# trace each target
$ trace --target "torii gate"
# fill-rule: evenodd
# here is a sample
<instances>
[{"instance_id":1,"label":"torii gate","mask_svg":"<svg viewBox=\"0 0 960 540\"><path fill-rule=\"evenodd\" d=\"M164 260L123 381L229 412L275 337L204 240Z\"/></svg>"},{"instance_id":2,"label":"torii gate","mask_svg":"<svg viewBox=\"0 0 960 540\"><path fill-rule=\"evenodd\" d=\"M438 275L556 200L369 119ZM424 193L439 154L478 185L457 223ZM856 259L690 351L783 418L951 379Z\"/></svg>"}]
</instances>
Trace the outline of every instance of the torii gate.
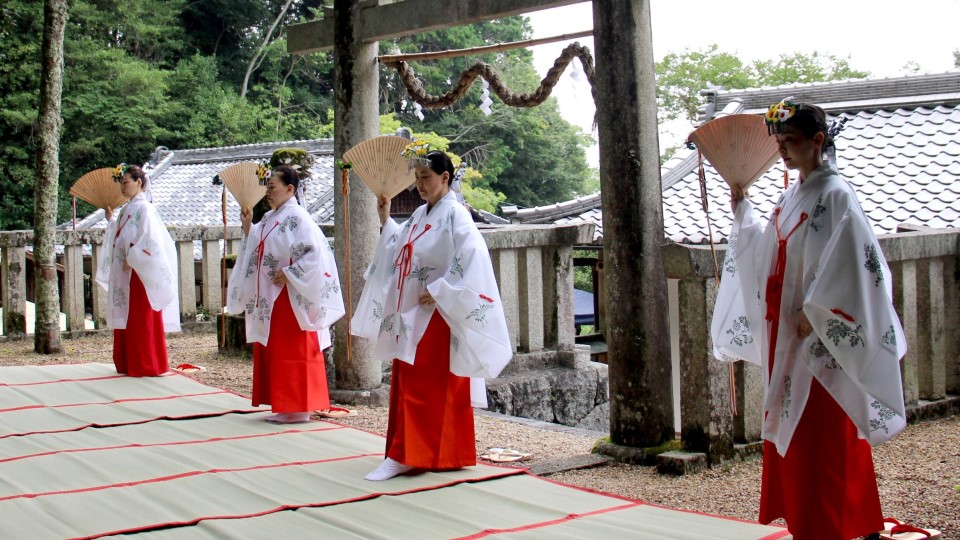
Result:
<instances>
[{"instance_id":1,"label":"torii gate","mask_svg":"<svg viewBox=\"0 0 960 540\"><path fill-rule=\"evenodd\" d=\"M651 0L593 0L597 109L604 236L608 350L612 443L624 447L641 448L659 445L674 438L666 279L660 252L664 239L650 8ZM288 52L298 54L334 49L335 154L338 159L351 147L378 134L378 40L523 14L544 9L580 3L586 0L409 0L389 2L382 0L334 0L333 10L325 10L323 19L288 28ZM362 273L371 261L379 230L374 198L360 188L350 190L351 275L345 276L343 228L338 227L334 237L341 279L350 279L353 291L363 287ZM366 395L381 386L381 365L372 359L370 344L358 339L353 345L352 363L346 357L345 325L342 320L336 334L336 387ZM335 215L342 215L343 195L334 189Z\"/></svg>"}]
</instances>

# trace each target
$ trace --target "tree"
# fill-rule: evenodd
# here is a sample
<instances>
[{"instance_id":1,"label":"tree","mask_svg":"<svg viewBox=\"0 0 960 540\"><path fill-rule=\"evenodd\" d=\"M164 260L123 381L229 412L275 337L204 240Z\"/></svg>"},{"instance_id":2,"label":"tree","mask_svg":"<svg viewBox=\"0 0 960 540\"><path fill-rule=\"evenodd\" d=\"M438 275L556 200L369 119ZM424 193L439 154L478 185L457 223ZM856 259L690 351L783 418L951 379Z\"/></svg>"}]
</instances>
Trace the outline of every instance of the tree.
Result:
<instances>
[{"instance_id":1,"label":"tree","mask_svg":"<svg viewBox=\"0 0 960 540\"><path fill-rule=\"evenodd\" d=\"M869 77L869 72L851 68L848 60L829 54L822 54L815 51L809 54L802 53L782 54L777 61L754 60L751 66L758 86L771 86L802 83L808 83L852 79L860 79Z\"/></svg>"},{"instance_id":2,"label":"tree","mask_svg":"<svg viewBox=\"0 0 960 540\"><path fill-rule=\"evenodd\" d=\"M909 60L901 68L901 72L906 75L910 75L915 74L920 72L921 70L919 63L913 60Z\"/></svg>"},{"instance_id":3,"label":"tree","mask_svg":"<svg viewBox=\"0 0 960 540\"><path fill-rule=\"evenodd\" d=\"M750 71L749 65L733 54L719 51L719 45L713 44L702 50L687 49L681 53L669 53L655 65L657 80L658 121L663 122L679 118L696 119L698 109L703 102L699 92L711 86L720 86L726 88L746 88L755 84L755 80Z\"/></svg>"},{"instance_id":4,"label":"tree","mask_svg":"<svg viewBox=\"0 0 960 540\"><path fill-rule=\"evenodd\" d=\"M62 352L59 324L59 306L58 277L54 252L59 171L59 140L62 123L61 110L61 100L63 85L63 51L64 35L67 18L67 0L46 0L44 7L44 23L42 53L42 66L39 114L34 223L34 268L36 279L36 319L34 348L37 353L50 354Z\"/></svg>"},{"instance_id":5,"label":"tree","mask_svg":"<svg viewBox=\"0 0 960 540\"><path fill-rule=\"evenodd\" d=\"M526 109L504 106L496 97L492 115L486 116L479 110L481 86L478 80L461 101L447 108L422 111L425 117L422 122L414 115L414 106L395 71L385 68L381 73L382 113L394 112L402 122L420 132L435 132L450 140L450 152L461 157L482 174L465 191L483 189L487 192L476 200L482 204L491 204L501 194L512 203L529 206L555 203L585 192L591 177L584 150L590 138L561 117L555 98L551 98L538 107ZM414 64L415 71L429 93L445 93L461 71L480 60L493 65L506 83L516 92L532 91L540 83L529 50L519 49L500 53L436 60ZM527 18L514 17L427 33L395 40L392 45L381 44L381 48L397 52L417 52L464 48L529 38L532 31Z\"/></svg>"},{"instance_id":6,"label":"tree","mask_svg":"<svg viewBox=\"0 0 960 540\"><path fill-rule=\"evenodd\" d=\"M264 34L263 39L261 43L248 63L240 88L240 96L245 98L251 74L257 69L262 62L264 57L265 51L271 40L277 27L284 18L293 0L286 0L277 16Z\"/></svg>"},{"instance_id":7,"label":"tree","mask_svg":"<svg viewBox=\"0 0 960 540\"><path fill-rule=\"evenodd\" d=\"M332 136L333 61L330 52L298 56L288 55L281 27L303 19L323 6L323 0L70 0L70 13L63 44L66 66L63 79L62 127L57 222L70 220L69 186L89 170L122 162L145 162L158 145L176 149ZM434 132L450 139L451 152L465 157L479 175L469 177L468 195L478 207L491 208L505 196L524 205L551 203L584 191L589 175L581 146L584 135L564 122L552 101L536 109L521 110L495 105L492 117L484 117L477 108L481 89L477 83L464 101L446 110L428 111L425 123L418 120L394 72L384 70L382 113L397 112L397 120L419 132ZM29 229L34 221L35 160L38 152L37 116L41 77L40 48L43 30L43 3L35 0L5 0L0 11L0 141L0 230ZM531 34L527 18L512 18L405 38L395 44L406 51L436 50L523 39ZM480 57L496 66L517 90L530 90L538 83L529 50ZM450 77L479 58L473 57L425 63L418 68L431 91L446 91ZM93 210L81 202L79 213ZM246 77L246 95L240 95Z\"/></svg>"},{"instance_id":8,"label":"tree","mask_svg":"<svg viewBox=\"0 0 960 540\"><path fill-rule=\"evenodd\" d=\"M954 64L954 68L956 68L960 69L960 49L957 49L953 51Z\"/></svg>"},{"instance_id":9,"label":"tree","mask_svg":"<svg viewBox=\"0 0 960 540\"><path fill-rule=\"evenodd\" d=\"M731 53L720 51L718 45L714 44L699 50L687 49L681 53L669 53L656 65L658 114L660 122L681 118L696 120L699 108L704 102L699 92L709 87L722 87L726 89L740 89L753 87L864 78L869 76L869 72L853 69L847 60L829 54L813 53L782 54L777 60L757 60L746 62Z\"/></svg>"}]
</instances>

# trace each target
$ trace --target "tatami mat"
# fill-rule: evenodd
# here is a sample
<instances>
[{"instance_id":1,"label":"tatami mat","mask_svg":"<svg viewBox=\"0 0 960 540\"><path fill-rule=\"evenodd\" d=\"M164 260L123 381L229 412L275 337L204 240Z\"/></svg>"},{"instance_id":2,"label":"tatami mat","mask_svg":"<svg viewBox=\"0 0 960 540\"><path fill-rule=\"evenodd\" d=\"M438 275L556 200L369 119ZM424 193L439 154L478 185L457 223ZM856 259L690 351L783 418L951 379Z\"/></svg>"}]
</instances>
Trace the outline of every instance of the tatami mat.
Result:
<instances>
[{"instance_id":1,"label":"tatami mat","mask_svg":"<svg viewBox=\"0 0 960 540\"><path fill-rule=\"evenodd\" d=\"M267 412L250 406L248 400L178 375L145 379L117 377L111 366L90 364L75 366L0 368L0 517L0 539L93 538L116 535L163 539L290 538L368 539L439 538L599 538L756 539L785 537L785 529L669 509L553 483L512 469L481 465L451 472L424 472L377 483L362 480L382 459L384 440L380 436L326 422L281 426L262 421Z\"/></svg>"}]
</instances>

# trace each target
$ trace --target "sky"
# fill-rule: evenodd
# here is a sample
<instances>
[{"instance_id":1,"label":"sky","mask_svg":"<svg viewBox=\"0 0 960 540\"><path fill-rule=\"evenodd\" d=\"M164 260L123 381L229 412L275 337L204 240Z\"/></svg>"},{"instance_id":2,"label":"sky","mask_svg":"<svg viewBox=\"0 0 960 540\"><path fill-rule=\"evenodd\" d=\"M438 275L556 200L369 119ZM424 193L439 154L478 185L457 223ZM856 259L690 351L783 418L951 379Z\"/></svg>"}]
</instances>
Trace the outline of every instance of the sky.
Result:
<instances>
[{"instance_id":1,"label":"sky","mask_svg":"<svg viewBox=\"0 0 960 540\"><path fill-rule=\"evenodd\" d=\"M848 59L852 68L869 71L874 78L905 75L903 67L909 61L918 62L921 72L937 73L953 69L953 51L960 48L960 0L913 0L909 2L885 0L807 0L802 3L774 3L758 0L651 0L654 54L658 61L667 53L704 48L716 42L722 51L734 53L746 61L778 58L780 54L821 52ZM592 3L587 2L529 14L536 39L592 29ZM554 91L563 117L590 133L594 112L588 84L582 77L579 83L570 77L569 70ZM535 65L542 77L569 41L532 47ZM661 127L661 148L679 143L693 128L689 123L681 121ZM587 152L591 166L597 167L598 151L595 146ZM593 50L593 39L589 37L577 40ZM788 21L791 28L807 28L803 33L786 31Z\"/></svg>"}]
</instances>

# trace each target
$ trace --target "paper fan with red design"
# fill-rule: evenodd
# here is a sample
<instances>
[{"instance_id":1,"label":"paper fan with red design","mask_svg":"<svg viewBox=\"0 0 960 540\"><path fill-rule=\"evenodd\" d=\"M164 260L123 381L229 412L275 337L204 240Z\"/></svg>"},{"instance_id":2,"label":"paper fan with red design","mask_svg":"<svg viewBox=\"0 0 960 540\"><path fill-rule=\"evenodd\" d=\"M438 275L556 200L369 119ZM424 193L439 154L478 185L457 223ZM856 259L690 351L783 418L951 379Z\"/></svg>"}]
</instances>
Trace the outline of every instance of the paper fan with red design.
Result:
<instances>
[{"instance_id":1,"label":"paper fan with red design","mask_svg":"<svg viewBox=\"0 0 960 540\"><path fill-rule=\"evenodd\" d=\"M707 122L694 131L689 138L713 167L728 184L747 188L769 169L779 158L779 149L775 138L769 135L763 117L756 115L739 114L721 117Z\"/></svg>"},{"instance_id":2,"label":"paper fan with red design","mask_svg":"<svg viewBox=\"0 0 960 540\"><path fill-rule=\"evenodd\" d=\"M377 197L384 196L392 198L410 186L415 182L415 173L409 166L409 160L401 154L406 147L411 141L405 138L391 135L386 135L373 138L358 144L344 154L344 160L352 164L353 169L365 184Z\"/></svg>"},{"instance_id":3,"label":"paper fan with red design","mask_svg":"<svg viewBox=\"0 0 960 540\"><path fill-rule=\"evenodd\" d=\"M218 174L220 178L237 201L242 209L251 209L265 196L266 187L261 185L257 173L258 163L244 162L231 165Z\"/></svg>"},{"instance_id":4,"label":"paper fan with red design","mask_svg":"<svg viewBox=\"0 0 960 540\"><path fill-rule=\"evenodd\" d=\"M73 184L69 191L70 195L85 201L101 209L109 208L116 208L127 202L127 198L121 192L120 183L113 181L113 167L107 167L94 170L85 174Z\"/></svg>"}]
</instances>

